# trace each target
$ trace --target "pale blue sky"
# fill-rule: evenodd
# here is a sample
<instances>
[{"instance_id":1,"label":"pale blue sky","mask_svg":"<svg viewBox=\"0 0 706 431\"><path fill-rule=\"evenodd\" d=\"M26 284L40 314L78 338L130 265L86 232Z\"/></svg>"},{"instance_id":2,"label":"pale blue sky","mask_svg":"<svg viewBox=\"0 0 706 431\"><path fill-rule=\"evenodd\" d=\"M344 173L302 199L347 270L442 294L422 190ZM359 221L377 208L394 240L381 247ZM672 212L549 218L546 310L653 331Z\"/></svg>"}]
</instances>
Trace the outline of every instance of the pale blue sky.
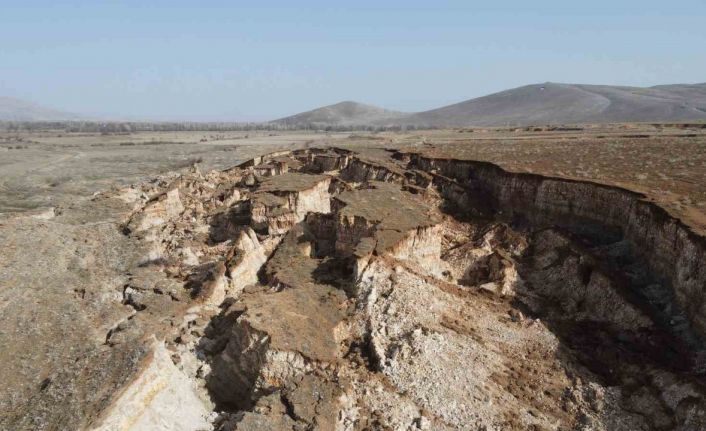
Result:
<instances>
[{"instance_id":1,"label":"pale blue sky","mask_svg":"<svg viewBox=\"0 0 706 431\"><path fill-rule=\"evenodd\" d=\"M649 86L654 84L706 82L706 1L506 1L286 1L30 1L0 0L0 93L79 113L150 119L243 120L269 119L344 100L354 100L404 111L423 110L525 84L548 81Z\"/></svg>"}]
</instances>

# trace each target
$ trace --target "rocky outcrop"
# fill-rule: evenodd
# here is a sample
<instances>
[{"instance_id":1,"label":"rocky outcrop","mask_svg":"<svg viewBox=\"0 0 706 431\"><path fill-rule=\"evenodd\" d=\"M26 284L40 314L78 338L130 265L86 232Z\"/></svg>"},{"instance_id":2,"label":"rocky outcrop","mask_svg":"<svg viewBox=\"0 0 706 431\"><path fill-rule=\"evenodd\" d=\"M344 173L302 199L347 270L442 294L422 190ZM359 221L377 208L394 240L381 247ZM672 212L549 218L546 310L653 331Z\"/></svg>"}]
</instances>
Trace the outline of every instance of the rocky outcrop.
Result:
<instances>
[{"instance_id":1,"label":"rocky outcrop","mask_svg":"<svg viewBox=\"0 0 706 431\"><path fill-rule=\"evenodd\" d=\"M413 261L432 273L442 270L439 260L440 252L439 219L433 215L430 207L410 193L404 192L400 186L393 183L371 182L367 188L343 192L336 196L337 217L335 249L340 256L353 256L357 259L367 260L371 252L380 255L386 254L396 258ZM359 268L362 263L355 263Z\"/></svg>"},{"instance_id":2,"label":"rocky outcrop","mask_svg":"<svg viewBox=\"0 0 706 431\"><path fill-rule=\"evenodd\" d=\"M348 153L344 151L333 152L324 150L318 150L314 149L306 154L301 158L312 171L320 173L340 171L348 167L350 159Z\"/></svg>"},{"instance_id":3,"label":"rocky outcrop","mask_svg":"<svg viewBox=\"0 0 706 431\"><path fill-rule=\"evenodd\" d=\"M330 212L330 196L328 192L330 184L330 178L325 176L316 176L291 173L270 178L264 181L257 190L251 201L251 216L253 229L265 231L270 234L284 234L295 224L303 220L307 213L312 212L326 213Z\"/></svg>"},{"instance_id":4,"label":"rocky outcrop","mask_svg":"<svg viewBox=\"0 0 706 431\"><path fill-rule=\"evenodd\" d=\"M234 242L233 248L226 260L231 284L231 291L233 295L237 295L248 285L254 284L258 282L258 273L267 260L269 252L260 243L254 231L250 228L244 228L239 233Z\"/></svg>"},{"instance_id":5,"label":"rocky outcrop","mask_svg":"<svg viewBox=\"0 0 706 431\"><path fill-rule=\"evenodd\" d=\"M178 189L174 189L158 196L149 202L133 217L127 227L135 232L141 232L153 227L161 225L178 217L185 210L180 198Z\"/></svg>"},{"instance_id":6,"label":"rocky outcrop","mask_svg":"<svg viewBox=\"0 0 706 431\"><path fill-rule=\"evenodd\" d=\"M185 409L174 414L181 423L223 431L246 429L416 430L485 429L555 429L628 430L699 429L706 426L706 398L699 366L702 354L700 284L703 288L703 239L634 193L600 185L507 172L490 164L426 156L423 150L394 152L374 148L355 152L342 149L309 149L266 156L225 171L206 174L191 172L147 191L157 199L142 202L129 218L125 232L155 254L141 266L152 275L144 279L132 278L122 291L122 304L133 311L106 336L109 349L124 344L164 308L174 316L163 337L171 364L162 363L167 351L157 342L142 375L114 397L100 424L151 424L166 411L165 403L181 403ZM161 276L171 282L168 289L154 281ZM174 291L171 285L183 283L183 292ZM214 404L202 403L206 392Z\"/></svg>"},{"instance_id":7,"label":"rocky outcrop","mask_svg":"<svg viewBox=\"0 0 706 431\"><path fill-rule=\"evenodd\" d=\"M209 428L208 417L212 408L208 402L201 399L193 382L177 369L164 345L155 341L149 362L138 377L125 388L106 413L101 423L91 429L95 431L136 430L140 429L190 431Z\"/></svg>"}]
</instances>

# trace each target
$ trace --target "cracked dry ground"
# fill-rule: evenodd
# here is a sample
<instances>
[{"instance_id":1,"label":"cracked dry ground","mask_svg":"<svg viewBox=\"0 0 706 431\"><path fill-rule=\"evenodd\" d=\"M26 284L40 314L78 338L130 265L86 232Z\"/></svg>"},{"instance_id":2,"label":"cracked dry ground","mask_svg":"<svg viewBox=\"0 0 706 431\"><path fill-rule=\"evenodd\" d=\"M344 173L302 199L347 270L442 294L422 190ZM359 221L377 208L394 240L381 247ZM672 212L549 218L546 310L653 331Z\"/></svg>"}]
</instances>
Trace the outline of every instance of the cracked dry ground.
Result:
<instances>
[{"instance_id":1,"label":"cracked dry ground","mask_svg":"<svg viewBox=\"0 0 706 431\"><path fill-rule=\"evenodd\" d=\"M63 424L94 429L261 430L698 430L706 428L704 282L705 240L636 193L596 184L508 173L488 163L427 157L422 150L380 150L308 149L269 155L221 172L193 172L105 194L97 200L127 202L132 208L121 223L123 239L140 245L134 265L124 270L118 299L125 311L106 329L102 355L119 357L103 363L128 370L107 373L114 391L91 399L79 420L64 413ZM26 426L32 419L4 416L5 423ZM51 411L36 428L54 429Z\"/></svg>"}]
</instances>

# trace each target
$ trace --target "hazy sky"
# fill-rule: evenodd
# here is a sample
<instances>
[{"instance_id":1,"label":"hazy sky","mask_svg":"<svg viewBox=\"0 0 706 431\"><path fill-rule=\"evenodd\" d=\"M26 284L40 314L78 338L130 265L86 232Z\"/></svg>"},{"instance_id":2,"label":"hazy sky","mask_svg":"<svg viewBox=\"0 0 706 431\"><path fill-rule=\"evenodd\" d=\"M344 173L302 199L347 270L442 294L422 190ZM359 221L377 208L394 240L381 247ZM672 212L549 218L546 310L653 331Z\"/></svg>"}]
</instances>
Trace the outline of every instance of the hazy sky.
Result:
<instances>
[{"instance_id":1,"label":"hazy sky","mask_svg":"<svg viewBox=\"0 0 706 431\"><path fill-rule=\"evenodd\" d=\"M150 119L247 120L270 119L344 100L354 100L404 111L424 110L517 86L546 81L636 85L706 81L706 1L537 1L330 1L83 1L0 0L0 93L79 113Z\"/></svg>"}]
</instances>

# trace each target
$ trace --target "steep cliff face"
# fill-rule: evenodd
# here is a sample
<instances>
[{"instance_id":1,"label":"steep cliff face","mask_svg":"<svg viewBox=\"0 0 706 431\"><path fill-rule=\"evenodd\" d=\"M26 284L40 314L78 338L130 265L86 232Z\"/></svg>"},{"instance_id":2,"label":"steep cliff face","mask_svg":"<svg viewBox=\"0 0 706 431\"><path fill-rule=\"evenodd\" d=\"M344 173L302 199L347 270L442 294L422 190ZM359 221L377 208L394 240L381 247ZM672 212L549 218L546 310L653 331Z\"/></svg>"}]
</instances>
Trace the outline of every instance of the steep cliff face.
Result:
<instances>
[{"instance_id":1,"label":"steep cliff face","mask_svg":"<svg viewBox=\"0 0 706 431\"><path fill-rule=\"evenodd\" d=\"M246 228L241 230L235 240L231 255L226 262L228 269L232 287L235 292L240 292L248 285L257 283L258 279L258 273L267 260L269 254L267 249L263 247L254 231L250 228Z\"/></svg>"},{"instance_id":2,"label":"steep cliff face","mask_svg":"<svg viewBox=\"0 0 706 431\"><path fill-rule=\"evenodd\" d=\"M210 407L207 402L201 399L189 379L176 368L163 344L155 340L149 364L139 377L124 389L111 408L107 417L100 425L92 429L96 431L109 431L131 429L155 430L167 428L180 431L209 428L209 424L207 419Z\"/></svg>"},{"instance_id":3,"label":"steep cliff face","mask_svg":"<svg viewBox=\"0 0 706 431\"><path fill-rule=\"evenodd\" d=\"M156 226L162 225L178 217L184 211L184 207L180 199L178 189L173 189L163 194L159 195L141 209L132 219L128 227L137 232L145 231Z\"/></svg>"},{"instance_id":4,"label":"steep cliff face","mask_svg":"<svg viewBox=\"0 0 706 431\"><path fill-rule=\"evenodd\" d=\"M648 284L641 280L634 280L631 287L637 295L643 296L647 302L658 308L666 301L671 308L663 318L668 321L684 313L691 324L695 334L684 334L690 341L694 336L706 340L706 240L657 205L645 200L643 195L626 190L594 183L548 178L536 175L507 172L494 165L484 162L427 158L420 154L409 154L411 165L439 174L435 181L446 183L451 180L475 200L484 200L491 216L533 228L556 226L565 228L594 244L626 240L632 258L644 261L646 271L652 273ZM467 197L448 193L449 198L455 200L461 208L474 211Z\"/></svg>"},{"instance_id":5,"label":"steep cliff face","mask_svg":"<svg viewBox=\"0 0 706 431\"><path fill-rule=\"evenodd\" d=\"M337 210L336 240L335 247L340 256L364 256L370 252L380 255L389 255L399 259L413 261L430 271L439 271L440 241L439 228L440 220L432 212L427 204L421 199L403 190L398 184L375 181L371 181L366 188L341 192L335 198ZM373 166L370 172L379 172Z\"/></svg>"},{"instance_id":6,"label":"steep cliff face","mask_svg":"<svg viewBox=\"0 0 706 431\"><path fill-rule=\"evenodd\" d=\"M273 177L264 180L258 188L251 201L251 215L253 227L260 230L265 230L271 234L280 234L285 233L295 224L303 220L307 213L311 212L320 213L330 213L330 196L329 192L330 178L323 176L305 175L293 173Z\"/></svg>"}]
</instances>

